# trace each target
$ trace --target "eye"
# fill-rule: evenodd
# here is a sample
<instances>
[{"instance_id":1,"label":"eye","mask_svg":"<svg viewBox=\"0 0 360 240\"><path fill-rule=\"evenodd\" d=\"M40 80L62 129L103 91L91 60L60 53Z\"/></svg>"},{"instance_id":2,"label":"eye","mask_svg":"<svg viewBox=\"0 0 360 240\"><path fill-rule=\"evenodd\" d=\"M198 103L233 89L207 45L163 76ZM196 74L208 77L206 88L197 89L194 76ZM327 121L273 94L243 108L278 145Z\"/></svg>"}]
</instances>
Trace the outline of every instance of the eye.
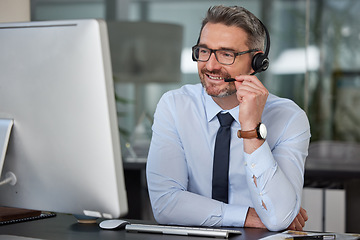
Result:
<instances>
[{"instance_id":1,"label":"eye","mask_svg":"<svg viewBox=\"0 0 360 240\"><path fill-rule=\"evenodd\" d=\"M234 53L230 51L219 51L218 53L221 57L228 58L234 58Z\"/></svg>"},{"instance_id":2,"label":"eye","mask_svg":"<svg viewBox=\"0 0 360 240\"><path fill-rule=\"evenodd\" d=\"M210 52L209 49L203 48L199 48L199 53L202 54L208 54Z\"/></svg>"}]
</instances>

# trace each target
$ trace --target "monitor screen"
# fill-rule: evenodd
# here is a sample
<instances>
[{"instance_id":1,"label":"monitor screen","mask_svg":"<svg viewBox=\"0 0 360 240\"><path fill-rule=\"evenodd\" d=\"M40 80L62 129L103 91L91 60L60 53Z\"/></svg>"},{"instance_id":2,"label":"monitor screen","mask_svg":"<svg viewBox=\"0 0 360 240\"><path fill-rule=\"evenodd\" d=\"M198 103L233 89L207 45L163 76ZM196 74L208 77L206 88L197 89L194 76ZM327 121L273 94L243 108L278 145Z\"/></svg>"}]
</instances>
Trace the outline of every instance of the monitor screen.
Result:
<instances>
[{"instance_id":1,"label":"monitor screen","mask_svg":"<svg viewBox=\"0 0 360 240\"><path fill-rule=\"evenodd\" d=\"M0 187L0 206L5 206L40 210L108 218L117 218L127 213L127 201L119 139L117 117L106 23L101 20L74 20L0 24L0 118L13 119L13 125L2 171L2 176L9 172L16 174L17 181L15 185L7 184Z\"/></svg>"}]
</instances>

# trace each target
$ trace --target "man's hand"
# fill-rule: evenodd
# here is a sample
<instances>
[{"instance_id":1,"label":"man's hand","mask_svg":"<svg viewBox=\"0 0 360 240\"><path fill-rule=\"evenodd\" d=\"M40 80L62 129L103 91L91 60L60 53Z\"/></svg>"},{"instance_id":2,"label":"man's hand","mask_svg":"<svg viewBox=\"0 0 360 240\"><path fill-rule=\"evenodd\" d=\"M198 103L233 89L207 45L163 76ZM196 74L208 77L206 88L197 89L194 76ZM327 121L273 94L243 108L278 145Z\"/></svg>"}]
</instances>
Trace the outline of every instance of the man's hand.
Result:
<instances>
[{"instance_id":1,"label":"man's hand","mask_svg":"<svg viewBox=\"0 0 360 240\"><path fill-rule=\"evenodd\" d=\"M268 91L256 76L245 75L241 75L236 77L235 85L237 90L236 94L239 102L239 121L243 130L253 130L261 120L263 110L269 93Z\"/></svg>"},{"instance_id":2,"label":"man's hand","mask_svg":"<svg viewBox=\"0 0 360 240\"><path fill-rule=\"evenodd\" d=\"M288 228L288 230L293 230L302 231L304 226L305 226L305 222L308 220L308 216L306 210L302 208L301 208L298 214L294 220L290 225Z\"/></svg>"},{"instance_id":3,"label":"man's hand","mask_svg":"<svg viewBox=\"0 0 360 240\"><path fill-rule=\"evenodd\" d=\"M256 76L245 75L241 75L236 77L235 85L237 90L236 95L239 102L239 120L241 128L244 131L254 130L261 121L262 115L269 92L259 80ZM260 140L256 138L252 139L244 139L244 151L249 154L250 154L260 147L263 144L264 140Z\"/></svg>"},{"instance_id":4,"label":"man's hand","mask_svg":"<svg viewBox=\"0 0 360 240\"><path fill-rule=\"evenodd\" d=\"M244 227L263 228L266 228L259 217L254 208L249 208L248 211L247 215L245 220Z\"/></svg>"}]
</instances>

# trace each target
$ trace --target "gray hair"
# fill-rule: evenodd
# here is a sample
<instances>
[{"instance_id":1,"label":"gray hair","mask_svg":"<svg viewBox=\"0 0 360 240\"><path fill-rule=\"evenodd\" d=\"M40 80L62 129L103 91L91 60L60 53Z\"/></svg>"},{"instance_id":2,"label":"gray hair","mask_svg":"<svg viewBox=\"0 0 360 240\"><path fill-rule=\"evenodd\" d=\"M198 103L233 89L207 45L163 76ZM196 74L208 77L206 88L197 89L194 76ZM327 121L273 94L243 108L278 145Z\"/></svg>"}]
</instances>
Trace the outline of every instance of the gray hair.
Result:
<instances>
[{"instance_id":1,"label":"gray hair","mask_svg":"<svg viewBox=\"0 0 360 240\"><path fill-rule=\"evenodd\" d=\"M265 40L266 36L263 24L260 21L256 16L246 9L242 7L236 6L226 7L228 6L218 5L209 8L206 16L203 20L200 32L200 37L202 31L204 27L207 23L219 23L223 24L227 26L234 26L238 27L242 29L247 33L248 37L246 44L250 49L257 49L264 50Z\"/></svg>"}]
</instances>

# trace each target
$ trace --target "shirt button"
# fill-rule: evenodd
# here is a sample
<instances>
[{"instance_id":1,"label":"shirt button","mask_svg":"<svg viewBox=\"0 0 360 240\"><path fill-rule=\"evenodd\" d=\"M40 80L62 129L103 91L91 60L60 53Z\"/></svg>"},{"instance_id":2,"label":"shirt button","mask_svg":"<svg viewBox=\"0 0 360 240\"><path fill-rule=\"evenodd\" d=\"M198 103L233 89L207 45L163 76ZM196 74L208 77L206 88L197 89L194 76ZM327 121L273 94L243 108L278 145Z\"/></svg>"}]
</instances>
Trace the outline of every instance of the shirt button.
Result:
<instances>
[{"instance_id":1,"label":"shirt button","mask_svg":"<svg viewBox=\"0 0 360 240\"><path fill-rule=\"evenodd\" d=\"M255 168L256 164L254 163L252 163L251 166L251 168Z\"/></svg>"},{"instance_id":2,"label":"shirt button","mask_svg":"<svg viewBox=\"0 0 360 240\"><path fill-rule=\"evenodd\" d=\"M247 166L247 162L244 162L244 165Z\"/></svg>"}]
</instances>

